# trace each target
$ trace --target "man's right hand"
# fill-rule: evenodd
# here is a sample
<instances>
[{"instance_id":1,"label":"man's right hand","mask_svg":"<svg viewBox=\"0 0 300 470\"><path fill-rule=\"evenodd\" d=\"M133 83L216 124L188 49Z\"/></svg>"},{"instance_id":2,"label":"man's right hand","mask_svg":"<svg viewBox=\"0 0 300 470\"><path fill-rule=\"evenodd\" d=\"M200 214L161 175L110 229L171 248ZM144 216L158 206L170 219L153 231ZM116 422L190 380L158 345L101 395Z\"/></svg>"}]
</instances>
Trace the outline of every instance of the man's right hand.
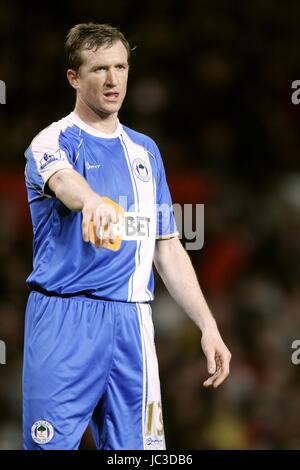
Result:
<instances>
[{"instance_id":1,"label":"man's right hand","mask_svg":"<svg viewBox=\"0 0 300 470\"><path fill-rule=\"evenodd\" d=\"M114 243L116 239L116 235L113 229L114 224L118 222L118 216L117 211L113 204L110 204L103 198L92 190L87 181L74 169L61 169L52 175L47 183L52 193L60 200L71 210L76 211L81 211L83 216L82 225L82 234L84 242L90 242L90 236L89 227L92 220L97 234L104 240Z\"/></svg>"},{"instance_id":2,"label":"man's right hand","mask_svg":"<svg viewBox=\"0 0 300 470\"><path fill-rule=\"evenodd\" d=\"M116 240L116 235L114 229L114 225L118 223L118 215L116 210L113 205L106 202L102 199L103 198L95 193L93 195L89 195L84 202L82 213L83 218L82 223L82 230L83 240L86 242L90 242L90 223L92 220L96 230L97 236L102 240L108 241L113 244Z\"/></svg>"}]
</instances>

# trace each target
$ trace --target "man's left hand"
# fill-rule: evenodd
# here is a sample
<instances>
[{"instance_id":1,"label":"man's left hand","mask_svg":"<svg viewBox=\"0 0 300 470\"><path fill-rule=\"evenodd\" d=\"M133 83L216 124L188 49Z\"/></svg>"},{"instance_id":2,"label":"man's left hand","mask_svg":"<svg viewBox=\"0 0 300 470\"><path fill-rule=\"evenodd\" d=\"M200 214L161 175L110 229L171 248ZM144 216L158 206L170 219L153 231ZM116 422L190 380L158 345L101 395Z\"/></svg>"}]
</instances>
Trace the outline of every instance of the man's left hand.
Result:
<instances>
[{"instance_id":1,"label":"man's left hand","mask_svg":"<svg viewBox=\"0 0 300 470\"><path fill-rule=\"evenodd\" d=\"M212 386L216 388L226 379L229 374L229 366L231 358L231 354L230 352L224 343L217 328L215 328L211 331L209 330L204 332L202 338L201 343L203 351L207 359L207 367L208 371L211 375L208 379L204 381L203 385L206 387Z\"/></svg>"}]
</instances>

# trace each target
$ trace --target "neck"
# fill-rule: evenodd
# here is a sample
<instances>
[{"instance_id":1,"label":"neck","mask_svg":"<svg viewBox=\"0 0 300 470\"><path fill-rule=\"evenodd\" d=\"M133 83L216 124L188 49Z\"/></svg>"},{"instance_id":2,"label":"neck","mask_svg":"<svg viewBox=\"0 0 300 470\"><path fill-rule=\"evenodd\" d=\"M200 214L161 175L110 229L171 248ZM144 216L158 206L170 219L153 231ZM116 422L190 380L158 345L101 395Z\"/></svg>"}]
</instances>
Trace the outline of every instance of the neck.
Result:
<instances>
[{"instance_id":1,"label":"neck","mask_svg":"<svg viewBox=\"0 0 300 470\"><path fill-rule=\"evenodd\" d=\"M95 129L105 133L110 134L114 133L117 127L118 117L117 113L107 115L102 113L98 112L89 107L84 103L80 100L76 100L76 103L74 111L77 116L83 121L90 126L95 128Z\"/></svg>"}]
</instances>

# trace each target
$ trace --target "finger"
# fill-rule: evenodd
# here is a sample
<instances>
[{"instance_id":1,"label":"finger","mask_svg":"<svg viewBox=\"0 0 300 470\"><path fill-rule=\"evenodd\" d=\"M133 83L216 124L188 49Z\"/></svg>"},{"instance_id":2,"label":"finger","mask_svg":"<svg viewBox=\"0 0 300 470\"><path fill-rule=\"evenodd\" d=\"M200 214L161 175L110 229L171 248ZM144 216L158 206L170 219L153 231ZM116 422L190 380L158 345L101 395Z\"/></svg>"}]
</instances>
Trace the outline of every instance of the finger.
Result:
<instances>
[{"instance_id":1,"label":"finger","mask_svg":"<svg viewBox=\"0 0 300 470\"><path fill-rule=\"evenodd\" d=\"M228 376L229 374L229 362L226 361L223 365L221 369L221 373L217 379L215 380L213 384L214 388L218 387Z\"/></svg>"},{"instance_id":2,"label":"finger","mask_svg":"<svg viewBox=\"0 0 300 470\"><path fill-rule=\"evenodd\" d=\"M112 224L108 224L110 225L105 225L105 227L102 226L102 240L107 243L114 243L115 241L115 237L114 232L112 226Z\"/></svg>"},{"instance_id":3,"label":"finger","mask_svg":"<svg viewBox=\"0 0 300 470\"><path fill-rule=\"evenodd\" d=\"M110 213L110 219L113 224L116 224L118 221L118 216L116 211L113 207Z\"/></svg>"},{"instance_id":4,"label":"finger","mask_svg":"<svg viewBox=\"0 0 300 470\"><path fill-rule=\"evenodd\" d=\"M97 234L99 238L102 242L108 242L109 238L109 228L107 224L105 225L102 224L104 223L101 223L97 232Z\"/></svg>"},{"instance_id":5,"label":"finger","mask_svg":"<svg viewBox=\"0 0 300 470\"><path fill-rule=\"evenodd\" d=\"M98 213L97 218L97 220L95 216L94 221L94 223L96 227L96 233L98 237L98 238L102 239L103 238L104 226L102 217Z\"/></svg>"},{"instance_id":6,"label":"finger","mask_svg":"<svg viewBox=\"0 0 300 470\"><path fill-rule=\"evenodd\" d=\"M102 206L97 206L95 210L95 214L94 218L96 222L97 221L100 220L103 215L103 210Z\"/></svg>"},{"instance_id":7,"label":"finger","mask_svg":"<svg viewBox=\"0 0 300 470\"><path fill-rule=\"evenodd\" d=\"M216 388L228 377L229 373L229 371L225 372L224 370L221 375L217 378L218 379L214 381L213 386L215 388Z\"/></svg>"},{"instance_id":8,"label":"finger","mask_svg":"<svg viewBox=\"0 0 300 470\"><path fill-rule=\"evenodd\" d=\"M90 222L92 219L92 213L90 212L85 212L87 213L83 213L82 226L82 233L83 239L85 242L89 242L90 240L90 236L89 232L90 228Z\"/></svg>"},{"instance_id":9,"label":"finger","mask_svg":"<svg viewBox=\"0 0 300 470\"><path fill-rule=\"evenodd\" d=\"M94 214L94 222L96 227L96 231L100 231L101 226L104 227L109 223L109 218L105 209L102 205L98 206L97 207Z\"/></svg>"},{"instance_id":10,"label":"finger","mask_svg":"<svg viewBox=\"0 0 300 470\"><path fill-rule=\"evenodd\" d=\"M206 351L205 353L207 360L207 369L209 374L213 374L216 372L217 366L215 359L214 350L208 350L210 351Z\"/></svg>"},{"instance_id":11,"label":"finger","mask_svg":"<svg viewBox=\"0 0 300 470\"><path fill-rule=\"evenodd\" d=\"M102 226L100 225L98 229L97 230L97 235L98 237L102 242L103 238L103 234L104 230Z\"/></svg>"},{"instance_id":12,"label":"finger","mask_svg":"<svg viewBox=\"0 0 300 470\"><path fill-rule=\"evenodd\" d=\"M99 238L108 241L110 238L112 230L111 227L112 225L108 216L104 214L105 215L99 215L99 219L97 225L96 232Z\"/></svg>"},{"instance_id":13,"label":"finger","mask_svg":"<svg viewBox=\"0 0 300 470\"><path fill-rule=\"evenodd\" d=\"M115 228L116 224L111 223L109 229L109 242L111 243L115 243L116 239L116 235Z\"/></svg>"},{"instance_id":14,"label":"finger","mask_svg":"<svg viewBox=\"0 0 300 470\"><path fill-rule=\"evenodd\" d=\"M204 381L203 384L206 387L211 386L219 376L221 374L221 370L220 369L216 371L215 374Z\"/></svg>"},{"instance_id":15,"label":"finger","mask_svg":"<svg viewBox=\"0 0 300 470\"><path fill-rule=\"evenodd\" d=\"M101 224L104 229L107 230L108 227L110 223L110 219L108 215L105 213L101 213L100 217L99 218Z\"/></svg>"},{"instance_id":16,"label":"finger","mask_svg":"<svg viewBox=\"0 0 300 470\"><path fill-rule=\"evenodd\" d=\"M101 216L103 219L105 224L106 223L116 223L117 221L117 215L116 211L113 207L108 204L104 204L97 207L96 212L96 214Z\"/></svg>"},{"instance_id":17,"label":"finger","mask_svg":"<svg viewBox=\"0 0 300 470\"><path fill-rule=\"evenodd\" d=\"M212 385L213 381L212 377L210 377L210 378L203 382L203 386L206 387L208 387Z\"/></svg>"}]
</instances>

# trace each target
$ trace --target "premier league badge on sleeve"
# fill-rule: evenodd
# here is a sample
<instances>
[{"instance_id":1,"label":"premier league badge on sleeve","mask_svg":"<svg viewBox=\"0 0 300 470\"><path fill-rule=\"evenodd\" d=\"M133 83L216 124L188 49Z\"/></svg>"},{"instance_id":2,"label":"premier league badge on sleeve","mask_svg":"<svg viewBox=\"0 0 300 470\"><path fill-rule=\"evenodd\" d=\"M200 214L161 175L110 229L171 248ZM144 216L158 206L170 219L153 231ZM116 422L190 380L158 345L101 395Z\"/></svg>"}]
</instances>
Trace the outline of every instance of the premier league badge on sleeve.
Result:
<instances>
[{"instance_id":1,"label":"premier league badge on sleeve","mask_svg":"<svg viewBox=\"0 0 300 470\"><path fill-rule=\"evenodd\" d=\"M49 422L42 420L41 420L34 423L31 429L31 434L32 438L36 443L41 444L46 444L51 441L54 435L54 431L53 427Z\"/></svg>"},{"instance_id":2,"label":"premier league badge on sleeve","mask_svg":"<svg viewBox=\"0 0 300 470\"><path fill-rule=\"evenodd\" d=\"M47 168L55 162L63 160L60 153L60 149L58 149L55 153L51 154L45 153L40 161L40 170L45 170L43 169Z\"/></svg>"}]
</instances>

